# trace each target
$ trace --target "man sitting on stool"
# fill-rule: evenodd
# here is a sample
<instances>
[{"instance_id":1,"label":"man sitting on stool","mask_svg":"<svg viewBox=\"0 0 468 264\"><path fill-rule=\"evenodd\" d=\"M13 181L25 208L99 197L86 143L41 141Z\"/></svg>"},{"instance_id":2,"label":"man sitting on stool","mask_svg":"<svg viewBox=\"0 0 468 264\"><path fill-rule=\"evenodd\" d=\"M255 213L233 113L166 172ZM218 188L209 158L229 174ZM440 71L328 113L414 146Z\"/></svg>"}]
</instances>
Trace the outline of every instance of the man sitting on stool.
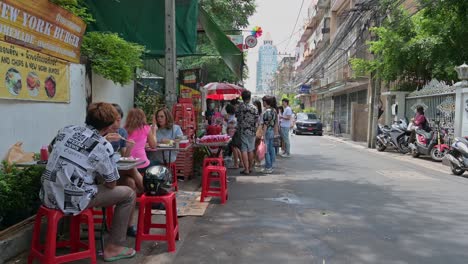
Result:
<instances>
[{"instance_id":1,"label":"man sitting on stool","mask_svg":"<svg viewBox=\"0 0 468 264\"><path fill-rule=\"evenodd\" d=\"M136 253L134 249L124 247L120 244L125 243L128 222L132 211L135 205L135 192L127 186L116 186L117 181L120 177L117 169L116 160L112 146L103 136L110 132L119 115L114 107L107 103L92 103L88 109L86 119L86 126L71 125L60 130L52 143L52 151L45 170L42 176L42 185L40 195L42 202L46 207L60 210L67 214L76 215L88 208L115 206L114 216L110 230L110 239L104 249L104 260L109 261L133 257ZM97 176L105 182L101 185L96 184Z\"/></svg>"}]
</instances>

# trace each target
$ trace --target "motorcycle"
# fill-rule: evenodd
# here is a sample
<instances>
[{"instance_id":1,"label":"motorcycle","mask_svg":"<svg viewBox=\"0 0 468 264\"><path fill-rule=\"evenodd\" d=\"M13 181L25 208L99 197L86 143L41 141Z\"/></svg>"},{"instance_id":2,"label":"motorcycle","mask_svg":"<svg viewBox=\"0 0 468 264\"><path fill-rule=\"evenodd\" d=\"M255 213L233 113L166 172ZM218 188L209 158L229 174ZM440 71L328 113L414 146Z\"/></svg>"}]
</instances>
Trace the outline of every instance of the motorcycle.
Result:
<instances>
[{"instance_id":1,"label":"motorcycle","mask_svg":"<svg viewBox=\"0 0 468 264\"><path fill-rule=\"evenodd\" d=\"M445 156L443 160L443 164L450 166L452 173L459 176L463 174L468 168L468 139L461 137L457 137L452 145L450 150Z\"/></svg>"},{"instance_id":2,"label":"motorcycle","mask_svg":"<svg viewBox=\"0 0 468 264\"><path fill-rule=\"evenodd\" d=\"M410 151L408 144L409 137L409 133L407 130L407 122L402 119L395 123L390 127L378 124L378 134L376 138L376 146L378 151L384 151L387 147L392 146L397 149L400 153L405 154Z\"/></svg>"},{"instance_id":3,"label":"motorcycle","mask_svg":"<svg viewBox=\"0 0 468 264\"><path fill-rule=\"evenodd\" d=\"M416 139L415 143L409 144L411 150L412 156L416 158L422 155L429 155L435 161L441 161L450 149L448 145L444 143L447 133L444 129L440 128L440 122L435 120L436 127L433 131L427 132L425 130L417 128L415 129L416 135Z\"/></svg>"}]
</instances>

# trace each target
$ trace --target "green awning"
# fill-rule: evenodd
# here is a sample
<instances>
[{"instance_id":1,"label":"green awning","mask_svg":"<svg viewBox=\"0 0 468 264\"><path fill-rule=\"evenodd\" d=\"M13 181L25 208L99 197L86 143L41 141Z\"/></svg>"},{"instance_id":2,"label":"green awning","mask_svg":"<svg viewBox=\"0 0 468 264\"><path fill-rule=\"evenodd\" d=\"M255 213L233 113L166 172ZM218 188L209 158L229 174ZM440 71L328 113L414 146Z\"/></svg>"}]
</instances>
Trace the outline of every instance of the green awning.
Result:
<instances>
[{"instance_id":1,"label":"green awning","mask_svg":"<svg viewBox=\"0 0 468 264\"><path fill-rule=\"evenodd\" d=\"M213 20L204 9L200 5L199 10L199 21L201 25L205 31L207 36L216 48L220 54L225 63L238 78L242 80L242 68L244 63L243 58L243 53L239 49L226 35Z\"/></svg>"},{"instance_id":2,"label":"green awning","mask_svg":"<svg viewBox=\"0 0 468 264\"><path fill-rule=\"evenodd\" d=\"M165 52L165 19L165 0L85 0L90 12L96 21L87 27L87 31L115 32L128 41L138 43L145 46L149 56L163 57ZM176 38L177 56L184 56L191 55L196 53L197 39L198 0L176 0Z\"/></svg>"}]
</instances>

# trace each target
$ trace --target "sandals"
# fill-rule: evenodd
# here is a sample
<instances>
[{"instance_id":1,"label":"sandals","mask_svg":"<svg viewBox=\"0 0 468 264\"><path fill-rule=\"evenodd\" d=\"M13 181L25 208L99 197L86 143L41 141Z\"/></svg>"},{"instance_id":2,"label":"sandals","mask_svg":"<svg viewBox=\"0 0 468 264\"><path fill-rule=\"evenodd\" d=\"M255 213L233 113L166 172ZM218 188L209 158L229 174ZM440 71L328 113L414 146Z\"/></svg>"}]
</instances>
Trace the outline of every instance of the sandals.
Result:
<instances>
[{"instance_id":1,"label":"sandals","mask_svg":"<svg viewBox=\"0 0 468 264\"><path fill-rule=\"evenodd\" d=\"M136 251L133 249L126 247L119 253L119 254L113 257L108 258L104 258L104 261L107 262L111 262L123 259L132 258L136 255ZM127 254L129 250L133 250L134 251L130 254Z\"/></svg>"},{"instance_id":2,"label":"sandals","mask_svg":"<svg viewBox=\"0 0 468 264\"><path fill-rule=\"evenodd\" d=\"M251 173L252 172L246 173L245 170L241 171L240 170L240 174L246 175L250 175Z\"/></svg>"}]
</instances>

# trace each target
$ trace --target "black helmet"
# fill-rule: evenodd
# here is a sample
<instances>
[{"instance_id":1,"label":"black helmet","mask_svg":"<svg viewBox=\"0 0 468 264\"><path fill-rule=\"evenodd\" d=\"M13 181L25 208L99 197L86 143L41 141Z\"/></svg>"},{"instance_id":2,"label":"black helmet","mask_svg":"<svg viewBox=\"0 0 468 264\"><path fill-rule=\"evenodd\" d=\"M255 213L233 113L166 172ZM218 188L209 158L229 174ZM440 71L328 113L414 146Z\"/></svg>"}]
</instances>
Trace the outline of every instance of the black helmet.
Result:
<instances>
[{"instance_id":1,"label":"black helmet","mask_svg":"<svg viewBox=\"0 0 468 264\"><path fill-rule=\"evenodd\" d=\"M145 193L147 195L155 196L156 195L163 195L171 192L172 188L172 175L170 171L166 167L162 166L152 166L147 169L143 178Z\"/></svg>"}]
</instances>

